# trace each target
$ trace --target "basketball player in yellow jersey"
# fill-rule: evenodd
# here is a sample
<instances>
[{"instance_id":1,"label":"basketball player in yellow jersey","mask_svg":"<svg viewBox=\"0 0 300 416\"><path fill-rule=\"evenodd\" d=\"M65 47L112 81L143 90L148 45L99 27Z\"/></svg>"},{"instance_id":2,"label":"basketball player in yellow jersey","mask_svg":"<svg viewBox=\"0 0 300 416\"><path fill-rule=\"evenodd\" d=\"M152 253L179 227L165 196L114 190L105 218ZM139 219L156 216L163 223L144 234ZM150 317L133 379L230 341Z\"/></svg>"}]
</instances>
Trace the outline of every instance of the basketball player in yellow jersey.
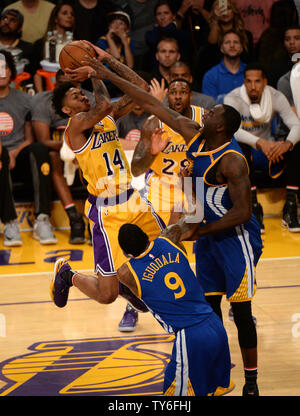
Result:
<instances>
[{"instance_id":1,"label":"basketball player in yellow jersey","mask_svg":"<svg viewBox=\"0 0 300 416\"><path fill-rule=\"evenodd\" d=\"M178 187L178 175L181 167L185 168L187 164L186 153L187 147L184 138L154 116L150 116L145 122L141 131L141 138L135 149L131 165L132 172L134 176L138 176L146 172L145 177L147 192L147 198L151 203L153 207L166 224L168 224L172 209L177 202L183 202L183 195L180 187ZM185 79L181 78L172 80L169 84L167 94L167 100L170 108L198 123L201 127L204 108L191 105L191 84ZM152 130L156 127L155 131Z\"/></svg>"},{"instance_id":2,"label":"basketball player in yellow jersey","mask_svg":"<svg viewBox=\"0 0 300 416\"><path fill-rule=\"evenodd\" d=\"M134 307L143 312L147 311L146 306L123 285L119 285L115 272L126 259L118 243L118 230L123 223L130 223L138 225L150 236L151 240L157 237L164 225L147 202L141 198L139 192L131 187L131 178L130 169L124 152L120 144L115 120L130 111L134 105L131 99L125 95L115 102L111 103L103 82L91 77L95 99L95 107L91 108L90 103L86 96L70 82L65 83L54 89L52 102L57 114L70 117L65 133L65 140L74 152L87 184L87 189L89 193L85 208L85 214L89 218L93 240L95 276L88 276L73 272L65 259L59 259L56 263L54 269L54 276L50 288L51 297L57 306L62 307L67 303L69 288L73 285L89 297L104 304L113 302L119 294L126 298ZM119 75L144 89L148 89L148 84L134 72L107 53L98 48L93 46L100 60L114 69ZM82 67L77 70L66 72L71 80L87 78L90 68Z\"/></svg>"}]
</instances>

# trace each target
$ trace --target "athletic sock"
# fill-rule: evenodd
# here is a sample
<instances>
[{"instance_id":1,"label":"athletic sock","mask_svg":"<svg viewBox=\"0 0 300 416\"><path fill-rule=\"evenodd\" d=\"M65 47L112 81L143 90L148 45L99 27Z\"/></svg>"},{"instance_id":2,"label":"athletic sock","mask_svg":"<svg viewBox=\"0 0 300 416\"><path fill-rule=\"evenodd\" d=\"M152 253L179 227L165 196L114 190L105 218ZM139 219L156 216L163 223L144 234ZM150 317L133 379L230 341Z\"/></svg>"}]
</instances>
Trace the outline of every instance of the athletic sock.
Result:
<instances>
[{"instance_id":1,"label":"athletic sock","mask_svg":"<svg viewBox=\"0 0 300 416\"><path fill-rule=\"evenodd\" d=\"M251 391L253 391L255 388L257 381L257 367L255 368L244 368L245 380L247 388Z\"/></svg>"}]
</instances>

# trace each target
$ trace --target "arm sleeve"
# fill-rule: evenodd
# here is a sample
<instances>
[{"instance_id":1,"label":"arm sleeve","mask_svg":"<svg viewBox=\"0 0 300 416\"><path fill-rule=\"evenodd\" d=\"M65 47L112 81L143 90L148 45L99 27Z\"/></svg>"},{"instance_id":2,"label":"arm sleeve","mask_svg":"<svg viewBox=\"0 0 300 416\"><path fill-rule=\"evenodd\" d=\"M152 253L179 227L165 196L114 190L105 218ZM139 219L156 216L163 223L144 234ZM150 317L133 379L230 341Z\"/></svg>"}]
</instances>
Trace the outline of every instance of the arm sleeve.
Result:
<instances>
[{"instance_id":1,"label":"arm sleeve","mask_svg":"<svg viewBox=\"0 0 300 416\"><path fill-rule=\"evenodd\" d=\"M285 139L288 140L294 145L300 141L300 122L298 118L292 110L288 101L286 97L282 93L278 91L275 103L275 109L279 114L286 126L290 129L289 133Z\"/></svg>"}]
</instances>

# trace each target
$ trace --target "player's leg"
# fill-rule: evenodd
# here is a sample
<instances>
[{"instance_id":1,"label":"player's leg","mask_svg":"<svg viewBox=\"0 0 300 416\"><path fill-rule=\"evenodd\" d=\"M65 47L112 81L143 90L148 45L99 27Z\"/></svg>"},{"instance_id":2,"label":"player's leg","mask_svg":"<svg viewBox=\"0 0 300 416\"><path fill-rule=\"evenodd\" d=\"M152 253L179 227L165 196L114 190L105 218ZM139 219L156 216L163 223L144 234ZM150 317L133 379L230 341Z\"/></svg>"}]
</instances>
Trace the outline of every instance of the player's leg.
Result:
<instances>
[{"instance_id":1,"label":"player's leg","mask_svg":"<svg viewBox=\"0 0 300 416\"><path fill-rule=\"evenodd\" d=\"M244 368L245 380L245 384L243 390L243 395L255 396L259 395L257 383L257 336L256 327L252 318L251 301L244 302L231 302L233 314L235 324L237 328L239 345L241 350Z\"/></svg>"},{"instance_id":2,"label":"player's leg","mask_svg":"<svg viewBox=\"0 0 300 416\"><path fill-rule=\"evenodd\" d=\"M222 321L223 322L221 306L222 295L206 295L205 297L207 301L211 306L214 312L219 316Z\"/></svg>"},{"instance_id":3,"label":"player's leg","mask_svg":"<svg viewBox=\"0 0 300 416\"><path fill-rule=\"evenodd\" d=\"M151 203L145 198L141 198L137 190L130 199L130 204L129 208L133 215L131 219L131 223L134 223L140 227L148 236L151 241L159 235L161 231L165 226L164 222L154 209ZM138 322L138 313L136 309L132 307L132 305L128 304L122 317L119 323L118 328L120 332L131 332L135 330Z\"/></svg>"},{"instance_id":4,"label":"player's leg","mask_svg":"<svg viewBox=\"0 0 300 416\"><path fill-rule=\"evenodd\" d=\"M77 210L69 187L64 176L63 166L63 162L60 158L58 151L49 151L49 154L51 165L52 180L54 188L62 204L69 219L71 230L69 243L74 244L81 244L85 242L85 224L81 214Z\"/></svg>"}]
</instances>

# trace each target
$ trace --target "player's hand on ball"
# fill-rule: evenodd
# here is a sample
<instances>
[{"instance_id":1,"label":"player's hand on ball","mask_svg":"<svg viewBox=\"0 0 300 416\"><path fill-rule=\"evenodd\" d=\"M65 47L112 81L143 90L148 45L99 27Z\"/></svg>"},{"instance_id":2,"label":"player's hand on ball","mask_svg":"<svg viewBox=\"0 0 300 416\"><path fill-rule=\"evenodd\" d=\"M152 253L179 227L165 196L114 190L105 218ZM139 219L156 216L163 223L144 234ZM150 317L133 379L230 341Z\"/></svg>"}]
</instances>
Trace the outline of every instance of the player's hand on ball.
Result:
<instances>
[{"instance_id":1,"label":"player's hand on ball","mask_svg":"<svg viewBox=\"0 0 300 416\"><path fill-rule=\"evenodd\" d=\"M108 79L109 75L110 73L111 75L111 71L104 66L101 62L94 58L90 58L89 56L86 56L86 61L83 61L82 63L87 66L92 68L94 71L94 73L92 75L99 79L103 80Z\"/></svg>"},{"instance_id":2,"label":"player's hand on ball","mask_svg":"<svg viewBox=\"0 0 300 416\"><path fill-rule=\"evenodd\" d=\"M83 40L81 41L87 44L94 49L97 55L97 59L100 61L101 61L105 58L111 55L107 52L96 46L90 42L86 40Z\"/></svg>"},{"instance_id":3,"label":"player's hand on ball","mask_svg":"<svg viewBox=\"0 0 300 416\"><path fill-rule=\"evenodd\" d=\"M65 74L70 80L71 81L76 82L80 82L84 81L93 75L95 71L94 70L94 69L89 66L84 66L74 69L65 68Z\"/></svg>"}]
</instances>

